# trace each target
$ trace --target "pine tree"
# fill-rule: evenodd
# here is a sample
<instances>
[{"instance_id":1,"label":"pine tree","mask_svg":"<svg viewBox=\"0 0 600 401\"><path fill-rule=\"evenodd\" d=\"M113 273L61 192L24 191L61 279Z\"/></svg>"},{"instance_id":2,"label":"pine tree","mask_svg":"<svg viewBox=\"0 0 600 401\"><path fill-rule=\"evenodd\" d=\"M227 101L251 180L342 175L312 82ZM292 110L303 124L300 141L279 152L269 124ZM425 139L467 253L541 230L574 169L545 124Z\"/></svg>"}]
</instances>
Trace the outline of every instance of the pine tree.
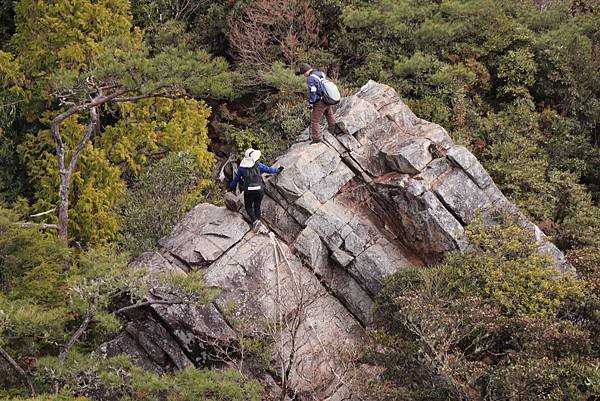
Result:
<instances>
[{"instance_id":1,"label":"pine tree","mask_svg":"<svg viewBox=\"0 0 600 401\"><path fill-rule=\"evenodd\" d=\"M66 242L68 223L79 240L94 242L114 238L118 232L117 201L124 185L118 178L125 173L109 162L115 150L106 140L109 149L102 150L99 138L104 132L103 115L106 111L130 113L124 104L154 97L213 96L229 96L233 93L231 84L233 77L223 59L214 59L205 52L188 49L186 43L150 49L143 44L140 30L132 28L128 2L123 0L92 1L88 0L47 2L23 0L16 5L16 32L12 42L24 77L29 79L23 87L25 103L20 112L39 129L31 133L19 148L22 161L27 167L31 183L35 184L33 210L39 212L57 203L59 236ZM189 150L197 155L199 166L205 170L213 160L206 150L202 133L191 127L180 132L184 135L176 139L176 131L168 131L155 140L151 131L128 137L129 149L158 146L168 150L191 146ZM180 116L172 120L184 120L199 127L206 127L207 109L200 105L184 116L178 103L168 103L161 115L168 120L170 114ZM56 162L50 161L50 145L54 148ZM69 209L76 218L69 224ZM80 157L85 168L77 169ZM110 134L119 132L119 124ZM108 104L121 104L116 109Z\"/></svg>"}]
</instances>

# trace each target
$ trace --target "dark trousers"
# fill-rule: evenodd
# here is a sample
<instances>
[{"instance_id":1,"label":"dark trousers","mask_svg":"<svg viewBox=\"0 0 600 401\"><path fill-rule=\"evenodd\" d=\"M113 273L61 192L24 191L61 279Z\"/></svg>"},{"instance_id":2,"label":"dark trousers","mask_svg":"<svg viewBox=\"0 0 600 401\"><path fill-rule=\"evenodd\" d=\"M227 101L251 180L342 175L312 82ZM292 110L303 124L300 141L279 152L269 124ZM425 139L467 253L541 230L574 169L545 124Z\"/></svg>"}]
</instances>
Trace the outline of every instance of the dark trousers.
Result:
<instances>
[{"instance_id":1,"label":"dark trousers","mask_svg":"<svg viewBox=\"0 0 600 401\"><path fill-rule=\"evenodd\" d=\"M335 120L330 106L326 104L320 99L313 107L311 114L311 139L319 140L322 139L320 131L320 121L325 113L329 131L333 133L335 128Z\"/></svg>"},{"instance_id":2,"label":"dark trousers","mask_svg":"<svg viewBox=\"0 0 600 401\"><path fill-rule=\"evenodd\" d=\"M261 204L263 196L263 190L257 190L255 191L244 191L244 199L245 209L249 216L252 223L261 218Z\"/></svg>"}]
</instances>

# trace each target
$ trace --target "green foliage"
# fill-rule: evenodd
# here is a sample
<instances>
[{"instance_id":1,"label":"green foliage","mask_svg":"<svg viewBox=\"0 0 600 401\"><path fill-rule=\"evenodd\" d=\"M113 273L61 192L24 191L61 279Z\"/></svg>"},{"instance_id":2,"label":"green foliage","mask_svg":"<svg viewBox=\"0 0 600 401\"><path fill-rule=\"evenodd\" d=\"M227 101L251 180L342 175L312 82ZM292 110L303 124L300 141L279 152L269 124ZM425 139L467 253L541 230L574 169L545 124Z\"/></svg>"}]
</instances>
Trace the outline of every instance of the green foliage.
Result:
<instances>
[{"instance_id":1,"label":"green foliage","mask_svg":"<svg viewBox=\"0 0 600 401\"><path fill-rule=\"evenodd\" d=\"M283 95L295 95L304 94L306 90L306 81L304 77L295 75L294 70L288 66L280 62L276 62L272 65L270 70L265 72L262 78L266 84L278 89Z\"/></svg>"},{"instance_id":2,"label":"green foliage","mask_svg":"<svg viewBox=\"0 0 600 401\"><path fill-rule=\"evenodd\" d=\"M496 378L490 382L489 395L490 399L507 399L521 401L530 401L542 399L557 400L577 400L594 399L600 397L600 368L591 361L573 361L567 360L554 363L544 357L539 359L518 360L514 363L498 369L496 373Z\"/></svg>"},{"instance_id":3,"label":"green foliage","mask_svg":"<svg viewBox=\"0 0 600 401\"><path fill-rule=\"evenodd\" d=\"M206 178L210 172L205 169L198 168L197 158L195 154L184 152L172 152L166 157L142 172L133 187L126 192L123 209L124 223L122 242L125 248L134 255L153 249L157 246L159 239L168 234L176 223L192 206L203 201L210 200L211 181Z\"/></svg>"},{"instance_id":4,"label":"green foliage","mask_svg":"<svg viewBox=\"0 0 600 401\"><path fill-rule=\"evenodd\" d=\"M141 35L139 30L132 31L131 21L129 15L129 2L122 0L105 0L92 2L87 0L49 2L41 2L29 0L15 1L15 14L16 32L12 39L12 44L19 59L25 76L32 79L32 84L27 88L32 102L28 107L29 119L36 119L33 113L38 114L51 101L50 94L65 86L74 86L74 93L81 92L81 87L74 84L80 75L88 75L94 61L102 52L115 51L111 38L120 38L121 48L133 49L139 46Z\"/></svg>"},{"instance_id":5,"label":"green foliage","mask_svg":"<svg viewBox=\"0 0 600 401\"><path fill-rule=\"evenodd\" d=\"M0 209L0 289L10 299L14 299L24 297L33 303L43 305L57 305L63 299L57 288L63 283L60 276L64 261L69 255L70 251L60 244L52 234L41 234L37 228L22 228L17 222L16 217L4 209Z\"/></svg>"},{"instance_id":6,"label":"green foliage","mask_svg":"<svg viewBox=\"0 0 600 401\"><path fill-rule=\"evenodd\" d=\"M117 0L38 3L23 0L16 5L17 30L12 40L16 56L15 60L5 53L0 54L0 70L12 73L2 75L2 83L10 91L22 94L24 103L17 118L31 121L23 138L8 138L6 146L16 146L31 186L32 211L41 212L52 208L58 200L58 175L54 139L45 128L51 119L71 105L85 102L102 91L120 88L141 96L180 96L187 95L225 97L233 95L232 81L236 78L223 58L214 58L204 51L190 48L190 43L176 39L182 28L176 24L150 47L142 42L141 30L132 27L128 1ZM103 131L85 146L70 188L70 213L69 228L79 242L90 244L113 241L118 237L122 222L119 215L120 201L127 182L150 162L156 161L171 151L188 151L196 156L198 168L204 173L212 167L215 158L208 152L207 123L210 110L202 101L162 99L112 108L101 108L101 112L118 112L117 119L107 118L108 124L102 124ZM76 115L62 123L61 130L68 158L82 136L87 122ZM2 180L10 181L14 173Z\"/></svg>"},{"instance_id":7,"label":"green foliage","mask_svg":"<svg viewBox=\"0 0 600 401\"><path fill-rule=\"evenodd\" d=\"M515 51L511 50L505 55L500 58L498 67L497 76L502 81L504 85L500 86L498 90L498 95L508 95L514 97L529 96L529 90L533 85L535 81L535 76L537 69L533 54L528 50L524 49L520 49Z\"/></svg>"},{"instance_id":8,"label":"green foliage","mask_svg":"<svg viewBox=\"0 0 600 401\"><path fill-rule=\"evenodd\" d=\"M371 386L365 390L382 400L457 400L466 398L494 400L514 399L523 401L536 400L593 399L598 396L598 342L593 340L599 333L597 310L598 298L594 285L556 272L547 260L539 255L528 234L521 229L505 222L484 228L482 220L476 220L467 230L474 249L450 257L442 264L434 267L405 269L392 277L378 299L371 345L365 362L382 368L383 376L373 381L365 381ZM580 254L573 257L585 265L591 260L589 254Z\"/></svg>"},{"instance_id":9,"label":"green foliage","mask_svg":"<svg viewBox=\"0 0 600 401\"><path fill-rule=\"evenodd\" d=\"M115 239L120 227L120 218L118 212L119 203L125 188L120 169L111 163L103 149L88 143L79 161L79 167L74 175L71 190L69 228L76 238L85 243L93 243ZM41 212L51 209L57 204L59 195L59 177L54 141L48 130L42 130L35 135L31 134L27 135L24 142L17 147L22 163L28 167L30 183L35 190L32 208L33 212ZM78 122L76 118L70 118L64 123L62 131L63 139L67 146L72 149L76 146L86 127ZM57 218L53 215L48 215L47 222L53 222Z\"/></svg>"},{"instance_id":10,"label":"green foliage","mask_svg":"<svg viewBox=\"0 0 600 401\"><path fill-rule=\"evenodd\" d=\"M211 109L202 101L180 99L176 100L166 99L148 99L138 103L118 105L121 118L117 123L107 128L98 142L98 146L106 150L107 156L112 162L120 167L122 173L128 176L140 174L141 170L170 152L187 152L193 157L194 167L202 174L208 174L214 166L214 155L208 151L209 142L207 125Z\"/></svg>"},{"instance_id":11,"label":"green foliage","mask_svg":"<svg viewBox=\"0 0 600 401\"><path fill-rule=\"evenodd\" d=\"M173 374L169 374L159 379L148 380L148 374L140 380L136 380L134 384L135 399L140 401L147 400L154 400L162 394L166 393L170 398L185 401L193 401L199 399L210 401L260 401L261 389L257 382L249 380L237 371L229 370L221 372L209 370L187 369Z\"/></svg>"},{"instance_id":12,"label":"green foliage","mask_svg":"<svg viewBox=\"0 0 600 401\"><path fill-rule=\"evenodd\" d=\"M247 79L258 82L242 96L249 97L251 105L245 113L251 112L253 116L249 118L239 112L233 113L223 105L219 111L224 122L220 124L224 139L235 147L241 155L249 147L260 149L266 162L270 162L285 151L310 122L310 111L307 107L305 78L294 75L294 69L280 62L276 62L266 71L260 72L257 78L254 73L249 73Z\"/></svg>"},{"instance_id":13,"label":"green foliage","mask_svg":"<svg viewBox=\"0 0 600 401\"><path fill-rule=\"evenodd\" d=\"M145 371L135 366L124 356L108 358L100 358L92 354L87 355L72 353L65 364L61 364L54 358L47 357L38 360L37 367L42 379L48 383L61 382L65 393L75 393L96 398L99 393L112 395L123 400L155 400L161 398L183 400L195 400L252 401L260 400L261 389L257 382L250 380L237 371L227 370L223 372L191 368L170 374L160 375Z\"/></svg>"},{"instance_id":14,"label":"green foliage","mask_svg":"<svg viewBox=\"0 0 600 401\"><path fill-rule=\"evenodd\" d=\"M458 261L451 258L447 263L459 265L469 276L464 279L470 279L477 283L475 289L481 297L502 308L504 313L535 317L555 317L559 307L569 298L583 298L587 288L570 273L561 274L554 269L550 257L536 253L537 245L530 233L511 223L510 219L487 228L481 219L475 219L466 230L467 238L474 246L474 250L458 257Z\"/></svg>"},{"instance_id":15,"label":"green foliage","mask_svg":"<svg viewBox=\"0 0 600 401\"><path fill-rule=\"evenodd\" d=\"M115 299L131 308L143 306L150 289L176 304L202 304L212 301L217 294L216 290L205 286L201 272L149 271L143 266L127 267L128 255L118 253L114 247L91 248L83 252L72 252L53 235L43 233L37 228L23 228L8 211L0 208L0 346L35 379L35 387L40 393L53 391L54 383L63 392L54 399L69 399L68 394L96 397L100 390L131 395L133 374L142 375L156 381L162 379L134 368L126 357L108 359L99 357L92 352L122 329L122 323L114 304ZM243 380L242 390L229 390L229 384L233 387L243 379L215 373L209 377L215 384L210 391L223 391L231 396L252 394L256 386ZM10 395L21 395L20 384L11 377L0 381ZM181 378L170 391L178 391L177 386L197 377L190 373L190 377ZM78 329L83 330L80 336L74 336ZM65 271L65 261L69 261L69 268ZM72 349L64 348L72 341Z\"/></svg>"},{"instance_id":16,"label":"green foliage","mask_svg":"<svg viewBox=\"0 0 600 401\"><path fill-rule=\"evenodd\" d=\"M104 134L86 147L79 162L79 167L73 178L70 203L70 230L78 240L87 243L96 243L117 238L122 226L120 211L122 198L127 184L122 178L137 176L150 163L160 159L170 152L187 151L193 158L191 167L201 176L207 177L214 164L214 155L208 151L207 123L210 110L204 103L193 100L182 100L158 99L144 101L138 104L120 105L121 120L114 125L107 127ZM53 139L48 131L40 131L36 136L28 135L24 143L18 147L23 164L28 166L31 182L35 188L33 210L39 212L50 209L58 200L58 174ZM62 132L66 145L73 149L86 128L73 118L63 123ZM181 213L173 211L177 217Z\"/></svg>"}]
</instances>

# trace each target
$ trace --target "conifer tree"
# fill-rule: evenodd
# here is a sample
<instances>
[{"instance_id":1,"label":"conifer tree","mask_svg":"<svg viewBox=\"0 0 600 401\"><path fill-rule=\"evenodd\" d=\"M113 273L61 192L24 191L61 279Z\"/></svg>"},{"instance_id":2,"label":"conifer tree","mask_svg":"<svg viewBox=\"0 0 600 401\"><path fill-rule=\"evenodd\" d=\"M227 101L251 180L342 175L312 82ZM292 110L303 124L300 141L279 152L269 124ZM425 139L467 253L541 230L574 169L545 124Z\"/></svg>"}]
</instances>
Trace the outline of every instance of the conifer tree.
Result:
<instances>
[{"instance_id":1,"label":"conifer tree","mask_svg":"<svg viewBox=\"0 0 600 401\"><path fill-rule=\"evenodd\" d=\"M31 182L36 185L36 211L57 202L58 235L66 242L69 217L69 197L73 195L72 185L78 174L78 160L85 154L85 165L100 174L99 187L88 186L88 195L78 192L76 201L88 214L95 213L104 217L105 227L76 227L77 232L107 230L94 238L83 236L86 240L113 238L118 227L118 219L110 215L123 184L118 181L119 171L113 169L103 150L92 151L96 141L91 139L101 135L104 130L103 112L116 110L112 105L134 102L153 97L177 98L189 95L203 97L226 97L232 94L232 76L224 59L213 58L204 51L191 50L186 44L168 44L163 47L150 49L142 41L141 32L131 26L128 1L123 0L42 2L23 0L16 4L16 32L12 42L23 74L28 80L22 87L26 101L22 114L41 130L28 136L26 145L20 147L23 161L29 164ZM48 135L52 137L56 162L53 166L48 159ZM51 176L58 188L55 200L49 190ZM196 117L206 119L206 109L201 106ZM199 159L212 159L199 153ZM82 180L90 180L91 176L83 175ZM40 166L40 159L48 161Z\"/></svg>"}]
</instances>

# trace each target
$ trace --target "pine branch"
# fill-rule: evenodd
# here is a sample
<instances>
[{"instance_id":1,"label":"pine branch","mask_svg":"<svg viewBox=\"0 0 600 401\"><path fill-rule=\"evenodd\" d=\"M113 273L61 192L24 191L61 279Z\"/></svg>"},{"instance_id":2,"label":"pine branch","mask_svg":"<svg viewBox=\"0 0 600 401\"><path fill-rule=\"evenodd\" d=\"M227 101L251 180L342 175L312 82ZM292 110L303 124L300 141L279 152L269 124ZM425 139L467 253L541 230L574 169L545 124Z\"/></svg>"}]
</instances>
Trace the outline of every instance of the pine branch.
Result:
<instances>
[{"instance_id":1,"label":"pine branch","mask_svg":"<svg viewBox=\"0 0 600 401\"><path fill-rule=\"evenodd\" d=\"M142 307L156 304L167 305L183 304L187 302L185 302L181 300L175 301L160 300L157 300L153 301L149 301L138 303L124 307L121 308L114 312L115 314L119 314L126 311Z\"/></svg>"}]
</instances>

